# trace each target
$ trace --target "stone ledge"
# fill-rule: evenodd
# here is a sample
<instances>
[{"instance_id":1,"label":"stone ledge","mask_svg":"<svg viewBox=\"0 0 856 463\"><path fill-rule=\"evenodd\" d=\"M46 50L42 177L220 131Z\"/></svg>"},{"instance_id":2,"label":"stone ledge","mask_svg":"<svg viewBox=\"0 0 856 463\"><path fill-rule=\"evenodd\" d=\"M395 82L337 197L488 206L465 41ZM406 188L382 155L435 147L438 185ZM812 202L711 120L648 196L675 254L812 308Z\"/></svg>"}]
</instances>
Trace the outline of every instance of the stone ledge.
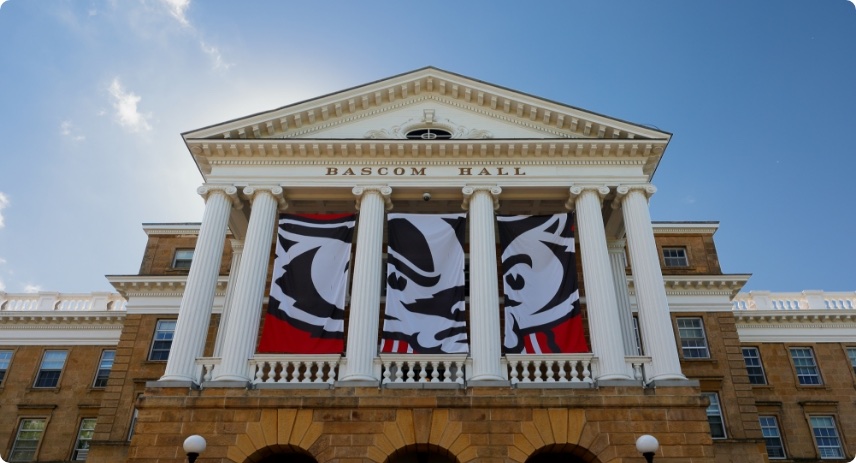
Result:
<instances>
[{"instance_id":1,"label":"stone ledge","mask_svg":"<svg viewBox=\"0 0 856 463\"><path fill-rule=\"evenodd\" d=\"M350 381L336 381L334 387L337 388L360 387L371 387L375 388L380 387L380 381L374 380L354 380Z\"/></svg>"},{"instance_id":2,"label":"stone ledge","mask_svg":"<svg viewBox=\"0 0 856 463\"><path fill-rule=\"evenodd\" d=\"M699 387L701 383L697 380L655 380L648 383L648 386L656 388L659 387Z\"/></svg>"},{"instance_id":3,"label":"stone ledge","mask_svg":"<svg viewBox=\"0 0 856 463\"><path fill-rule=\"evenodd\" d=\"M329 389L333 386L327 383L253 383L249 386L253 389Z\"/></svg>"},{"instance_id":4,"label":"stone ledge","mask_svg":"<svg viewBox=\"0 0 856 463\"><path fill-rule=\"evenodd\" d=\"M201 389L199 385L192 381L163 381L158 380L154 381L145 381L145 388L179 388L192 389L196 390Z\"/></svg>"},{"instance_id":5,"label":"stone ledge","mask_svg":"<svg viewBox=\"0 0 856 463\"><path fill-rule=\"evenodd\" d=\"M232 388L247 389L252 388L252 384L248 381L227 381L208 381L203 383L202 387L206 389Z\"/></svg>"},{"instance_id":6,"label":"stone ledge","mask_svg":"<svg viewBox=\"0 0 856 463\"><path fill-rule=\"evenodd\" d=\"M604 387L637 387L642 388L644 383L640 380L620 379L614 379L612 380L597 380L597 388Z\"/></svg>"},{"instance_id":7,"label":"stone ledge","mask_svg":"<svg viewBox=\"0 0 856 463\"><path fill-rule=\"evenodd\" d=\"M507 380L476 380L474 381L467 381L466 386L468 388L478 387L479 388L483 387L504 388L511 388L511 383Z\"/></svg>"}]
</instances>

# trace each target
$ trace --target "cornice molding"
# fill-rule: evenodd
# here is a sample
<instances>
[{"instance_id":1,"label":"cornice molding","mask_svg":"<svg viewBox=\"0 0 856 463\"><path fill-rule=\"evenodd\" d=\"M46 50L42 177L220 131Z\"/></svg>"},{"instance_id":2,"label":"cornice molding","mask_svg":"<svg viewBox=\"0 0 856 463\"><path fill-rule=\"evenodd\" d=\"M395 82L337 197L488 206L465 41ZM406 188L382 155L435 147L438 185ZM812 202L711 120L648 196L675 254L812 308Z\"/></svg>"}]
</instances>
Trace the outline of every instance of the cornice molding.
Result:
<instances>
[{"instance_id":1,"label":"cornice molding","mask_svg":"<svg viewBox=\"0 0 856 463\"><path fill-rule=\"evenodd\" d=\"M730 298L736 296L749 279L751 275L745 274L731 274L727 275L664 275L664 284L667 295L678 296L709 296L724 295ZM627 275L629 291L631 295L635 295L635 286L632 275Z\"/></svg>"},{"instance_id":2,"label":"cornice molding","mask_svg":"<svg viewBox=\"0 0 856 463\"><path fill-rule=\"evenodd\" d=\"M733 311L738 328L819 328L834 325L835 327L856 329L856 310L796 310L792 311L780 310L753 310L751 311Z\"/></svg>"},{"instance_id":3,"label":"cornice molding","mask_svg":"<svg viewBox=\"0 0 856 463\"><path fill-rule=\"evenodd\" d=\"M127 299L131 297L151 296L158 297L179 297L183 295L186 284L187 275L175 276L156 275L152 276L107 276L107 279L120 294ZM215 296L225 296L228 276L219 276L216 288Z\"/></svg>"}]
</instances>

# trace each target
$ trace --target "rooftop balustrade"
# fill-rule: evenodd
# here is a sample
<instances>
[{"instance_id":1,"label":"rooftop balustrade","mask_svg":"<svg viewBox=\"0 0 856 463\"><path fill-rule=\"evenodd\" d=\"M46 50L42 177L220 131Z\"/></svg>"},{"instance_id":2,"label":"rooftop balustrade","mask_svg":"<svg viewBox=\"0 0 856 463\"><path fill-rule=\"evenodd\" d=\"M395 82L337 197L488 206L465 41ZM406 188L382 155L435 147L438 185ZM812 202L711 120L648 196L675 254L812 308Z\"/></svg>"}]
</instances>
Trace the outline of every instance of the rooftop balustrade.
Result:
<instances>
[{"instance_id":1,"label":"rooftop balustrade","mask_svg":"<svg viewBox=\"0 0 856 463\"><path fill-rule=\"evenodd\" d=\"M116 293L101 292L85 293L62 293L54 292L20 293L15 294L0 292L0 312L55 312L59 311L66 312L126 311L126 300L120 295Z\"/></svg>"},{"instance_id":2,"label":"rooftop balustrade","mask_svg":"<svg viewBox=\"0 0 856 463\"><path fill-rule=\"evenodd\" d=\"M774 293L767 291L751 291L747 293L739 293L733 300L733 311L753 311L776 310L788 311L803 310L856 310L856 292L835 292L813 291L807 291L788 293Z\"/></svg>"}]
</instances>

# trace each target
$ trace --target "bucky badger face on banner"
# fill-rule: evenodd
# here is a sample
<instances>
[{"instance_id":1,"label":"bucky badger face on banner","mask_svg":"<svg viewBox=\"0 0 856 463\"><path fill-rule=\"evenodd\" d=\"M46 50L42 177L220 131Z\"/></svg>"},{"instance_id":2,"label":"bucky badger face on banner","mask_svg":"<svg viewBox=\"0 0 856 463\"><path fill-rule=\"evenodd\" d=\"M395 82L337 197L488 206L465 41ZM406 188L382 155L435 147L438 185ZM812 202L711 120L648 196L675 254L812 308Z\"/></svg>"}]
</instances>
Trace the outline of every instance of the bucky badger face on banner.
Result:
<instances>
[{"instance_id":1,"label":"bucky badger face on banner","mask_svg":"<svg viewBox=\"0 0 856 463\"><path fill-rule=\"evenodd\" d=\"M504 346L508 352L523 352L524 337L535 333L548 333L551 328L567 320L578 312L578 294L575 275L574 242L571 214L557 214L546 216L498 216L502 247L502 264L505 295L505 337ZM558 346L547 334L549 346L544 346L543 352L554 351Z\"/></svg>"},{"instance_id":2,"label":"bucky badger face on banner","mask_svg":"<svg viewBox=\"0 0 856 463\"><path fill-rule=\"evenodd\" d=\"M389 234L386 307L384 321L382 351L402 351L390 346L393 342L406 343L409 352L420 353L444 353L467 352L467 335L464 316L464 270L463 236L465 221L464 214L425 215L413 214L389 214Z\"/></svg>"}]
</instances>

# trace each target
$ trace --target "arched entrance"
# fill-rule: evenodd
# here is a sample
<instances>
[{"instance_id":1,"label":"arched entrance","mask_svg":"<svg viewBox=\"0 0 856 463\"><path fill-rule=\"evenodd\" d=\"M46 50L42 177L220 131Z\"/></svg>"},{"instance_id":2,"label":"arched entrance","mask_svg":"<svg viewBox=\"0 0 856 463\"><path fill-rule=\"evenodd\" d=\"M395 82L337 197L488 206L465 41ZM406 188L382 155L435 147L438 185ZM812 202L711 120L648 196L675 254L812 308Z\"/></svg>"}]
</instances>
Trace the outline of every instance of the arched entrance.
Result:
<instances>
[{"instance_id":1,"label":"arched entrance","mask_svg":"<svg viewBox=\"0 0 856 463\"><path fill-rule=\"evenodd\" d=\"M571 444L557 445L544 447L536 451L527 459L525 463L600 463L600 460L592 453L585 448Z\"/></svg>"},{"instance_id":2,"label":"arched entrance","mask_svg":"<svg viewBox=\"0 0 856 463\"><path fill-rule=\"evenodd\" d=\"M319 462L302 449L296 448L289 446L269 446L257 451L246 459L244 463L317 463Z\"/></svg>"},{"instance_id":3,"label":"arched entrance","mask_svg":"<svg viewBox=\"0 0 856 463\"><path fill-rule=\"evenodd\" d=\"M458 463L456 458L449 454L445 449L429 444L409 446L398 450L388 457L385 463Z\"/></svg>"},{"instance_id":4,"label":"arched entrance","mask_svg":"<svg viewBox=\"0 0 856 463\"><path fill-rule=\"evenodd\" d=\"M297 453L283 453L279 454L271 455L258 462L260 463L318 463L315 459L309 456Z\"/></svg>"}]
</instances>

